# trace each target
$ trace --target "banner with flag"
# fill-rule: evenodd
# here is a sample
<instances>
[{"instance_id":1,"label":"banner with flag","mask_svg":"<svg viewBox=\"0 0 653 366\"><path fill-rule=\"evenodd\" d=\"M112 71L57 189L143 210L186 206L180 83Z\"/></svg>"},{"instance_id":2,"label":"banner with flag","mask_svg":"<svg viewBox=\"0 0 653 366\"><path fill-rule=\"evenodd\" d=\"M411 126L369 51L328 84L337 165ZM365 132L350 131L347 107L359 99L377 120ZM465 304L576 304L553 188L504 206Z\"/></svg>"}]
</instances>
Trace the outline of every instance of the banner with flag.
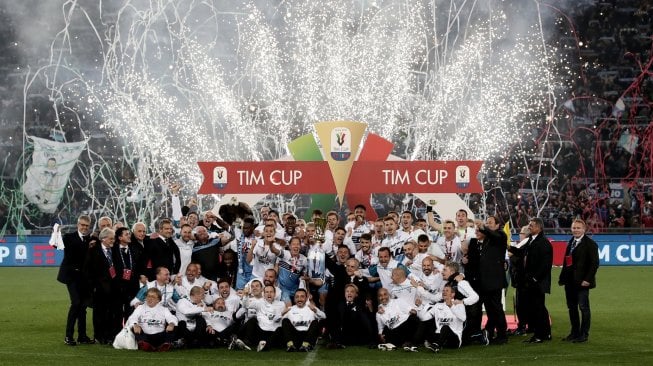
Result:
<instances>
[{"instance_id":1,"label":"banner with flag","mask_svg":"<svg viewBox=\"0 0 653 366\"><path fill-rule=\"evenodd\" d=\"M28 136L28 141L33 144L32 162L31 166L27 169L25 181L22 188L24 194L28 201L34 204L44 213L54 213L60 202L71 172L75 165L81 153L86 146L86 141L69 143L59 142L40 138L32 136Z\"/></svg>"}]
</instances>

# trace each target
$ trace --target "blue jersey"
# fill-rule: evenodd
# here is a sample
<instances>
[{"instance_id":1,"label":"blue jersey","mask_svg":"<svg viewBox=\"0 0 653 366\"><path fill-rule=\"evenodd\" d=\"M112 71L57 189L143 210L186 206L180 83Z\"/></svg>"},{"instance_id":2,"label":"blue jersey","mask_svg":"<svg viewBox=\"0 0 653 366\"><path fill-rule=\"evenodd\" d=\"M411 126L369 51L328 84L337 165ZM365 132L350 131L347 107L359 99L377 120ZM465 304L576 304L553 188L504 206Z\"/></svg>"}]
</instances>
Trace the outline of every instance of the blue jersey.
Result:
<instances>
[{"instance_id":1,"label":"blue jersey","mask_svg":"<svg viewBox=\"0 0 653 366\"><path fill-rule=\"evenodd\" d=\"M238 289L242 289L248 283L252 276L252 272L253 266L246 260L248 252L251 250L256 243L257 239L253 235L249 237L245 237L244 233L242 231L237 233L237 244L238 266L237 282L236 287Z\"/></svg>"},{"instance_id":2,"label":"blue jersey","mask_svg":"<svg viewBox=\"0 0 653 366\"><path fill-rule=\"evenodd\" d=\"M292 257L288 250L284 250L278 258L278 262L277 262L279 271L278 276L278 283L282 289L296 290L299 286L299 283L302 276L306 271L307 263L307 258L301 254L297 257Z\"/></svg>"}]
</instances>

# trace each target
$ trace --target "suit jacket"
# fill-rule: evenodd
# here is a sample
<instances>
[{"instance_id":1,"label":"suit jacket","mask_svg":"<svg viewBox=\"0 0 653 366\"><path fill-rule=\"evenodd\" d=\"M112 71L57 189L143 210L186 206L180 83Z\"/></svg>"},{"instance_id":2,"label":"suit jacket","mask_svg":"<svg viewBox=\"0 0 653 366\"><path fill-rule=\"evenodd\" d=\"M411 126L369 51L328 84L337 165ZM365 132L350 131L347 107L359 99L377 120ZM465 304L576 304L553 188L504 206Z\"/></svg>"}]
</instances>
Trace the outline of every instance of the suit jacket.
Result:
<instances>
[{"instance_id":1,"label":"suit jacket","mask_svg":"<svg viewBox=\"0 0 653 366\"><path fill-rule=\"evenodd\" d=\"M464 266L464 270L465 278L470 284L475 291L480 291L480 270L479 266L480 260L480 248L481 244L476 237L470 239L468 246L468 249L466 254L467 262Z\"/></svg>"},{"instance_id":2,"label":"suit jacket","mask_svg":"<svg viewBox=\"0 0 653 366\"><path fill-rule=\"evenodd\" d=\"M584 235L572 253L571 248L574 238L570 240L566 249L565 256L566 257L571 255L572 261L571 265L567 265L567 260L563 261L563 266L559 278L559 285L575 285L580 286L582 281L586 281L590 283L589 289L596 287L596 283L595 276L599 266L598 247L597 243L586 235Z\"/></svg>"},{"instance_id":3,"label":"suit jacket","mask_svg":"<svg viewBox=\"0 0 653 366\"><path fill-rule=\"evenodd\" d=\"M191 257L191 261L201 265L202 275L208 279L215 281L220 275L220 263L221 249L220 238L210 240L204 244L196 242ZM176 244L174 244L178 252L180 252Z\"/></svg>"},{"instance_id":4,"label":"suit jacket","mask_svg":"<svg viewBox=\"0 0 653 366\"><path fill-rule=\"evenodd\" d=\"M115 285L114 282L118 279L117 274L112 278L110 274L110 264L104 253L103 245L96 245L90 248L89 247L84 266L84 276L90 287L97 292L100 291L104 294L110 294Z\"/></svg>"},{"instance_id":5,"label":"suit jacket","mask_svg":"<svg viewBox=\"0 0 653 366\"><path fill-rule=\"evenodd\" d=\"M178 273L181 267L181 263L180 252L178 247L171 238L166 239L164 240L161 236L156 238L145 241L145 258L147 276L151 280L155 280L156 268L161 267L167 267L171 275L174 275Z\"/></svg>"},{"instance_id":6,"label":"suit jacket","mask_svg":"<svg viewBox=\"0 0 653 366\"><path fill-rule=\"evenodd\" d=\"M79 236L78 232L64 234L62 238L64 245L64 257L61 263L57 277L58 281L65 284L69 284L82 279L82 272L89 245L88 244L89 241L87 236L83 241Z\"/></svg>"},{"instance_id":7,"label":"suit jacket","mask_svg":"<svg viewBox=\"0 0 653 366\"><path fill-rule=\"evenodd\" d=\"M142 258L144 249L137 243L130 243L128 246L129 259L123 257L119 244L115 244L112 249L113 261L115 267L118 280L117 281L120 286L131 290L135 295L139 288L139 276L144 274L144 264ZM132 272L130 280L123 280L123 273L126 265L129 265Z\"/></svg>"},{"instance_id":8,"label":"suit jacket","mask_svg":"<svg viewBox=\"0 0 653 366\"><path fill-rule=\"evenodd\" d=\"M538 286L543 293L550 293L551 281L551 270L553 262L553 252L552 245L542 232L541 232L525 246L525 263L524 268L526 279L528 286Z\"/></svg>"},{"instance_id":9,"label":"suit jacket","mask_svg":"<svg viewBox=\"0 0 653 366\"><path fill-rule=\"evenodd\" d=\"M491 230L488 228L484 228L480 231L486 235L483 243L480 247L479 254L479 283L481 291L494 291L507 287L507 283L505 271L505 260L507 245L507 238L505 233L500 230Z\"/></svg>"},{"instance_id":10,"label":"suit jacket","mask_svg":"<svg viewBox=\"0 0 653 366\"><path fill-rule=\"evenodd\" d=\"M338 330L336 333L337 342L347 345L352 345L357 344L361 345L372 344L376 339L377 329L374 320L374 313L370 312L365 305L365 300L360 301L360 295L352 304L348 305L344 299L338 304L337 318L338 318L336 325Z\"/></svg>"},{"instance_id":11,"label":"suit jacket","mask_svg":"<svg viewBox=\"0 0 653 366\"><path fill-rule=\"evenodd\" d=\"M524 269L524 263L523 259L525 254L525 247L518 248L514 246L509 246L508 251L513 255L509 257L510 264L510 268L511 284L514 288L522 288L526 285L526 281Z\"/></svg>"},{"instance_id":12,"label":"suit jacket","mask_svg":"<svg viewBox=\"0 0 653 366\"><path fill-rule=\"evenodd\" d=\"M333 276L333 287L330 287L326 301L331 305L335 305L344 300L344 289L347 284L353 284L358 287L359 291L358 301L360 302L360 306L364 305L365 301L369 296L369 283L366 277L358 277L354 276L353 279L347 275L344 265L339 264L333 259L327 256L326 261L326 266Z\"/></svg>"}]
</instances>

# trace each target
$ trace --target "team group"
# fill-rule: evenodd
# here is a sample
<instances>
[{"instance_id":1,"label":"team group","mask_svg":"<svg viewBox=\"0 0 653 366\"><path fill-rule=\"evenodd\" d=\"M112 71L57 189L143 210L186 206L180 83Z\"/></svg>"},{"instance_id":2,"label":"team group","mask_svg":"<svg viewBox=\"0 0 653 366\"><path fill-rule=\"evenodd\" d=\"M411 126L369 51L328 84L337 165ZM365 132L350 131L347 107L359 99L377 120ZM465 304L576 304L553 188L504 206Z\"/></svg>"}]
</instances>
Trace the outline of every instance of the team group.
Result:
<instances>
[{"instance_id":1,"label":"team group","mask_svg":"<svg viewBox=\"0 0 653 366\"><path fill-rule=\"evenodd\" d=\"M437 353L442 347L458 348L466 344L499 345L508 342L508 334L533 334L524 342L539 343L552 339L545 295L550 292L553 249L543 232L543 220L535 218L520 230L520 242L510 244L497 217L489 216L485 222L468 219L466 210L457 211L455 220L437 221L430 209L425 218L414 219L410 212L397 213L369 222L364 205L358 205L347 215L344 227L336 211L326 213L326 227L314 224L322 221L322 212L316 210L309 224L291 214L281 215L264 205L260 210L261 223L248 216L231 225L209 210L200 218L197 212L187 212L177 221L158 219L156 232L147 236L147 226L139 221L130 229L105 217L98 219L98 231L90 234L91 220L87 215L78 217L77 231L63 235L64 255L57 279L67 286L71 304L67 319L65 343L69 345L98 343L109 344L124 327L134 333L139 349L147 351L166 351L172 348L209 347L263 351L274 347L290 351L311 351L321 335L332 349L358 345L384 350L401 349L415 353L421 347ZM585 234L586 224L581 220L574 220L559 282L565 289L572 331L563 340L578 343L588 341L590 323L589 290L595 286L599 247ZM502 290L508 286L506 271L515 290L518 327L509 332L502 304ZM93 307L93 339L86 334L86 307ZM488 316L482 329L482 307ZM73 338L76 323L79 337Z\"/></svg>"}]
</instances>

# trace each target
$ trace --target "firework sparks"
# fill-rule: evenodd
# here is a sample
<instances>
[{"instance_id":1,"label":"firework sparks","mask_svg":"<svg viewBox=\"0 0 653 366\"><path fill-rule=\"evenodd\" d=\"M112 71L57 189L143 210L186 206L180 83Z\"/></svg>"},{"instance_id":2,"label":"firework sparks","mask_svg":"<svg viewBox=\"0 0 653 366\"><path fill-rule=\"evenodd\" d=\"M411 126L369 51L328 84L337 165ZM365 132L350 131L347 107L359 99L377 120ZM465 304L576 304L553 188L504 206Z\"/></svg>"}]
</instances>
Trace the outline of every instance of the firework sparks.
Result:
<instances>
[{"instance_id":1,"label":"firework sparks","mask_svg":"<svg viewBox=\"0 0 653 366\"><path fill-rule=\"evenodd\" d=\"M485 8L470 1L361 1L280 2L256 1L231 4L227 9L223 1L127 1L118 6L104 0L97 8L87 8L75 2L65 4L64 30L53 39L52 45L68 45L65 49L53 47L49 65L40 72L58 77L50 78L50 90L76 90L65 95L91 108L88 113L100 114L106 131L124 138L127 156L149 166L139 170L135 185L162 176L185 181L190 190L198 187L201 177L195 161L265 160L287 155L286 144L296 137L313 132L313 123L326 120L354 120L368 123L368 129L396 143L395 153L409 159L471 159L486 160L506 155L515 141L520 141L556 107L551 101L553 91L565 88L551 69L551 59L557 51L544 44L541 27L514 29L500 0ZM93 35L90 42L99 48L94 63L84 62L81 57L60 57L81 54L88 43L71 41L72 29ZM100 18L92 21L90 14L98 14Z\"/></svg>"}]
</instances>

